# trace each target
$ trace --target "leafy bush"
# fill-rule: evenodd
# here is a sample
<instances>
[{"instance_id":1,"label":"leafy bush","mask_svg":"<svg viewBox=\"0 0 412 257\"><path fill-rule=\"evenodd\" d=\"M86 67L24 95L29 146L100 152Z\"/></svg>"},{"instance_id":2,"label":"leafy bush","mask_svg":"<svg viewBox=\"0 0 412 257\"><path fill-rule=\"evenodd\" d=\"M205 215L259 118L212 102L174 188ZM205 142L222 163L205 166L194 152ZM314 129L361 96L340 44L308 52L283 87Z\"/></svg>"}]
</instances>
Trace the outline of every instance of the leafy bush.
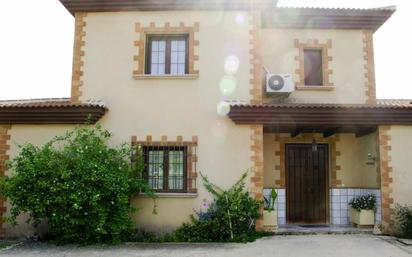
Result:
<instances>
[{"instance_id":1,"label":"leafy bush","mask_svg":"<svg viewBox=\"0 0 412 257\"><path fill-rule=\"evenodd\" d=\"M369 194L367 195L359 196L352 199L349 203L350 206L355 209L359 211L364 210L375 210L376 206L376 199L375 195L371 194Z\"/></svg>"},{"instance_id":2,"label":"leafy bush","mask_svg":"<svg viewBox=\"0 0 412 257\"><path fill-rule=\"evenodd\" d=\"M260 217L259 209L260 211L261 202L253 199L245 189L245 180L247 176L246 172L237 183L228 190L224 190L213 184L206 177L202 175L205 188L214 196L214 201L209 205L202 206L206 211L202 210L191 216L191 222L183 224L173 235L174 240L188 242L224 242L233 241L240 242L253 241L258 236L255 232L255 220Z\"/></svg>"},{"instance_id":3,"label":"leafy bush","mask_svg":"<svg viewBox=\"0 0 412 257\"><path fill-rule=\"evenodd\" d=\"M105 242L116 243L130 239L134 234L134 225L129 215L136 210L129 204L129 199L137 192L141 190L146 192L153 197L153 194L141 178L142 165L141 160L137 160L131 165L130 157L135 149L127 145L123 145L117 148L111 148L106 144L112 135L98 125L96 128L78 127L62 136L52 140L41 147L37 147L31 144L20 145L20 154L8 164L13 176L3 179L1 185L1 194L10 200L12 207L9 222L16 225L16 217L22 213L29 213L28 223L38 225L43 219L47 220L51 231L59 242L68 242L84 244Z\"/></svg>"},{"instance_id":4,"label":"leafy bush","mask_svg":"<svg viewBox=\"0 0 412 257\"><path fill-rule=\"evenodd\" d=\"M395 208L395 231L397 235L399 237L412 239L412 206L402 206L398 204L397 204Z\"/></svg>"}]
</instances>

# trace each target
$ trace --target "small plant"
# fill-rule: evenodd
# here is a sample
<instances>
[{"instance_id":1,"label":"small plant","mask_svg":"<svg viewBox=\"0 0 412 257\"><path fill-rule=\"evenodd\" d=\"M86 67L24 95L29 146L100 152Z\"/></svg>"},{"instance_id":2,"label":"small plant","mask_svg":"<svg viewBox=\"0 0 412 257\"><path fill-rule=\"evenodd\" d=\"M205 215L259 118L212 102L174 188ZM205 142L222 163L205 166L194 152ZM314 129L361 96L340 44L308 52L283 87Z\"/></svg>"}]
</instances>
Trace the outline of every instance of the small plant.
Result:
<instances>
[{"instance_id":1,"label":"small plant","mask_svg":"<svg viewBox=\"0 0 412 257\"><path fill-rule=\"evenodd\" d=\"M269 197L267 196L264 197L264 210L271 212L275 210L275 202L277 198L277 193L275 189L276 188L272 188L271 192Z\"/></svg>"},{"instance_id":2,"label":"small plant","mask_svg":"<svg viewBox=\"0 0 412 257\"><path fill-rule=\"evenodd\" d=\"M352 199L349 203L350 206L354 209L359 210L357 211L366 210L375 210L376 206L376 199L375 195L371 194L366 194L368 195L359 196Z\"/></svg>"},{"instance_id":3,"label":"small plant","mask_svg":"<svg viewBox=\"0 0 412 257\"><path fill-rule=\"evenodd\" d=\"M200 209L198 210L194 209L195 214L196 214L199 220L203 221L210 220L214 218L217 210L217 206L215 201L210 204L205 200L204 199Z\"/></svg>"},{"instance_id":4,"label":"small plant","mask_svg":"<svg viewBox=\"0 0 412 257\"><path fill-rule=\"evenodd\" d=\"M215 197L211 205L204 201L200 211L195 211L196 215L191 215L191 222L183 224L180 228L176 230L170 238L176 241L185 242L243 242L252 241L259 237L255 231L255 220L260 217L259 211L261 202L252 198L245 188L245 180L248 173L244 173L239 181L233 185L230 189L224 190L210 182L207 177L201 174L205 188Z\"/></svg>"},{"instance_id":5,"label":"small plant","mask_svg":"<svg viewBox=\"0 0 412 257\"><path fill-rule=\"evenodd\" d=\"M397 204L395 207L395 232L398 237L412 239L412 206L404 206Z\"/></svg>"}]
</instances>

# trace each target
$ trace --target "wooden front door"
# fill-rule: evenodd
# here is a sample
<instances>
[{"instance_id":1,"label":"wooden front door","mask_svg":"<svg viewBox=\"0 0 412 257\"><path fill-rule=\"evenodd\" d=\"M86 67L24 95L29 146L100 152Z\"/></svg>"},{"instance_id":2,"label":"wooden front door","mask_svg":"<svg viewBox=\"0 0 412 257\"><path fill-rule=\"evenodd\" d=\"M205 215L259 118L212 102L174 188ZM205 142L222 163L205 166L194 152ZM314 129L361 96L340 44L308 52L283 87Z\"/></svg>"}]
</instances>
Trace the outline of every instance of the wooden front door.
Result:
<instances>
[{"instance_id":1,"label":"wooden front door","mask_svg":"<svg viewBox=\"0 0 412 257\"><path fill-rule=\"evenodd\" d=\"M327 223L327 219L328 213L327 209L328 193L328 146L325 144L317 144L317 150L313 149L311 144L286 144L286 151L285 159L286 171L286 207L287 223L315 224Z\"/></svg>"}]
</instances>

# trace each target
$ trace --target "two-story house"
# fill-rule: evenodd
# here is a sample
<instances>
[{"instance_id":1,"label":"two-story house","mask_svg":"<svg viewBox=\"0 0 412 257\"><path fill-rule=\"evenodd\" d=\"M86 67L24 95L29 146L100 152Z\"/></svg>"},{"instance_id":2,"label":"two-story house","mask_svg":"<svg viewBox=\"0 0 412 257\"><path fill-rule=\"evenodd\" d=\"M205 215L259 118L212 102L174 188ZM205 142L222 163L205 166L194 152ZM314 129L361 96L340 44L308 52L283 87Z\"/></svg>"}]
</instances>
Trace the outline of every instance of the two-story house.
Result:
<instances>
[{"instance_id":1,"label":"two-story house","mask_svg":"<svg viewBox=\"0 0 412 257\"><path fill-rule=\"evenodd\" d=\"M0 172L7 175L3 161L17 156L18 148L13 142L42 144L85 120L87 116L114 133L113 145L126 142L143 145L146 154L147 181L157 192L158 215L152 215L153 201L141 194L132 201L135 206L142 208L136 215L138 226L161 231L170 230L189 220L189 215L200 206L203 200L211 197L202 185L198 175L200 171L222 187L230 187L246 170L250 169L248 183L251 193L259 200L275 186L279 196L277 202L279 224L308 223L348 225L348 200L357 195L373 192L378 198L377 223L392 224L394 203L412 204L412 175L408 163L412 158L412 105L409 100L376 100L373 45L373 33L394 13L394 8L361 9L279 8L273 0L166 0L162 1L140 0L59 0L75 18L75 33L71 98L0 102ZM3 223L3 234L18 235L28 233L32 229L23 223L14 229ZM293 87L288 94L268 93L267 83L277 88L292 81ZM7 201L2 201L1 216L6 216L10 208ZM263 222L257 221L257 229L261 228ZM266 73L282 75L269 77Z\"/></svg>"}]
</instances>

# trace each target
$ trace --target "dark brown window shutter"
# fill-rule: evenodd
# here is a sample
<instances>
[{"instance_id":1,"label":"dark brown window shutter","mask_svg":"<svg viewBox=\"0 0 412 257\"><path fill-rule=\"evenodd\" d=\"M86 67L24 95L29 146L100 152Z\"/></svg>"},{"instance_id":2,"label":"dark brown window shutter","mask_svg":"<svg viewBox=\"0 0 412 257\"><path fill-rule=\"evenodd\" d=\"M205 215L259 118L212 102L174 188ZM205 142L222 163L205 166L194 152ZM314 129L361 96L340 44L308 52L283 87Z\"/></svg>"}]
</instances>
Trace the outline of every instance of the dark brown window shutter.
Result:
<instances>
[{"instance_id":1,"label":"dark brown window shutter","mask_svg":"<svg viewBox=\"0 0 412 257\"><path fill-rule=\"evenodd\" d=\"M323 85L323 72L322 65L323 67L322 58L322 50L320 49L305 49L304 52L304 69L305 81L305 85L310 86L318 86Z\"/></svg>"}]
</instances>

